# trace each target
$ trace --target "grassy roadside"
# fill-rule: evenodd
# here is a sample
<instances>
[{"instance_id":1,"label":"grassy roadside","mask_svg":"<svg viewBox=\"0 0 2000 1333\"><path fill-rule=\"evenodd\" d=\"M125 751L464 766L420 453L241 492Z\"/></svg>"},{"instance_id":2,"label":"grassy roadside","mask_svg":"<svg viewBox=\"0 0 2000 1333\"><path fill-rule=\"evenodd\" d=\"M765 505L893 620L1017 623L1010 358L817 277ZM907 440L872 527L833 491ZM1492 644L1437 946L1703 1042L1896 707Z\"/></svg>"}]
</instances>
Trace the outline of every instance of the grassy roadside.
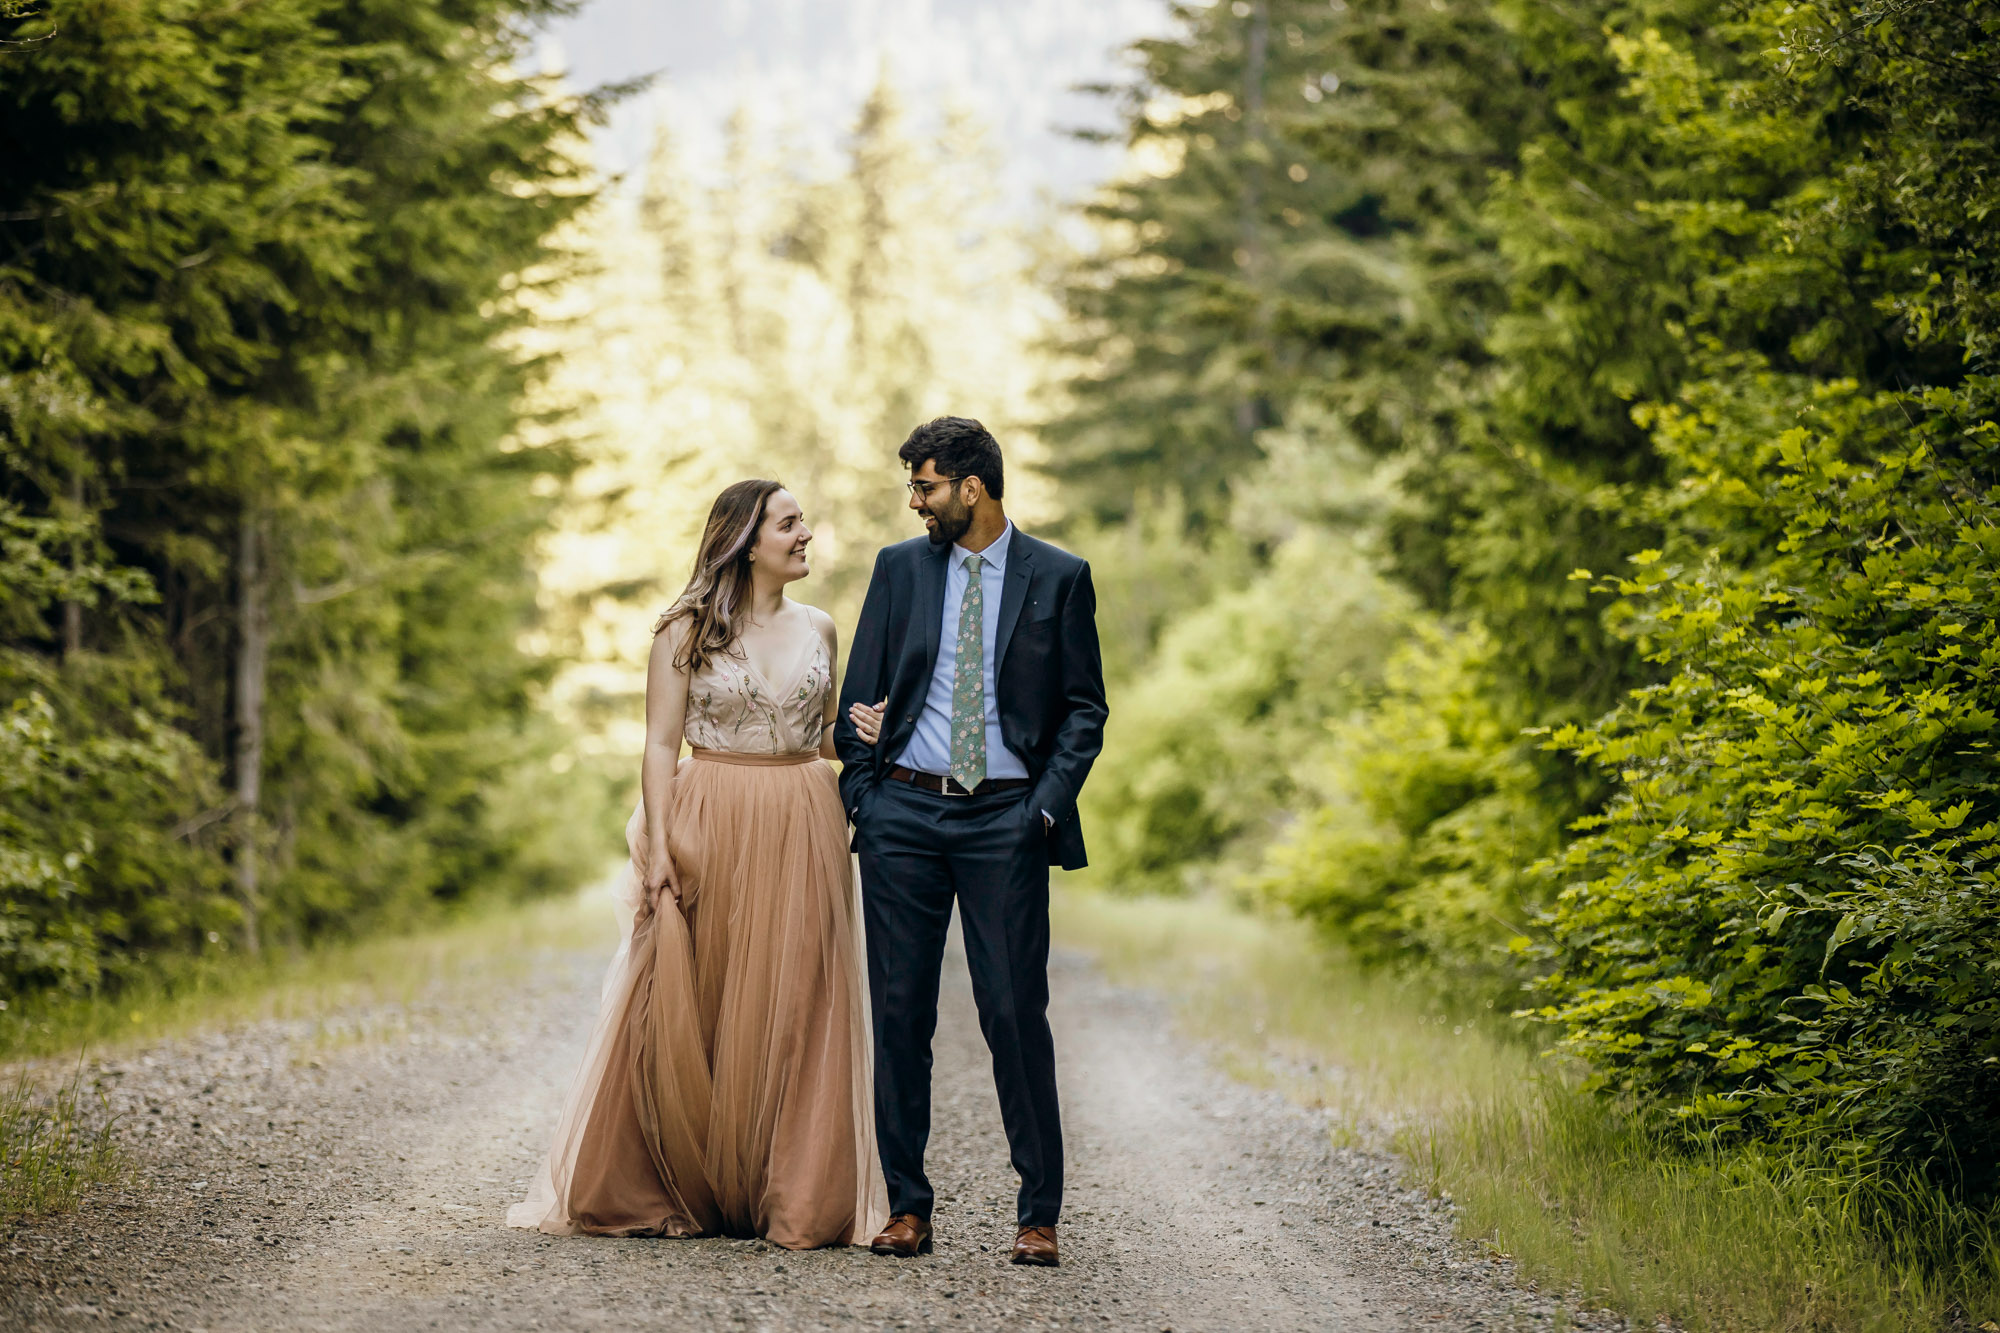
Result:
<instances>
[{"instance_id":1,"label":"grassy roadside","mask_svg":"<svg viewBox=\"0 0 2000 1333\"><path fill-rule=\"evenodd\" d=\"M1207 1043L1231 1072L1333 1112L1336 1136L1385 1142L1404 1154L1417 1181L1459 1204L1461 1233L1513 1255L1526 1276L1649 1324L1666 1318L1693 1330L1920 1330L2000 1328L2000 1244L1993 1216L1970 1213L1920 1183L1856 1169L1852 1164L1694 1149L1680 1136L1579 1093L1566 1070L1537 1056L1510 1021L1485 1008L1459 1009L1434 994L1343 966L1298 923L1267 919L1215 900L1117 899L1074 889L1057 893L1054 911L1057 940L1095 953L1115 978L1174 994L1187 1032Z\"/></svg>"},{"instance_id":2,"label":"grassy roadside","mask_svg":"<svg viewBox=\"0 0 2000 1333\"><path fill-rule=\"evenodd\" d=\"M611 910L600 885L576 894L493 908L412 933L333 944L296 953L274 951L258 959L233 956L196 960L111 995L17 999L0 1012L0 1065L142 1044L199 1030L270 1019L311 1019L359 1004L407 1002L434 988L526 974L547 953L602 946L608 955L617 935Z\"/></svg>"},{"instance_id":3,"label":"grassy roadside","mask_svg":"<svg viewBox=\"0 0 2000 1333\"><path fill-rule=\"evenodd\" d=\"M205 960L108 996L16 1000L0 1012L0 1063L9 1067L0 1086L0 1219L53 1213L75 1204L92 1185L114 1178L123 1170L111 1124L98 1106L85 1069L87 1057L200 1031L265 1020L328 1020L355 1006L408 1005L428 994L520 979L553 954L600 948L607 956L617 937L614 918L601 886L577 894L488 910L411 934L332 945L293 955Z\"/></svg>"},{"instance_id":4,"label":"grassy roadside","mask_svg":"<svg viewBox=\"0 0 2000 1333\"><path fill-rule=\"evenodd\" d=\"M81 1060L66 1077L46 1088L23 1069L0 1093L0 1220L56 1212L77 1202L91 1186L116 1178L122 1169L110 1118L86 1107L96 1090L87 1087Z\"/></svg>"}]
</instances>

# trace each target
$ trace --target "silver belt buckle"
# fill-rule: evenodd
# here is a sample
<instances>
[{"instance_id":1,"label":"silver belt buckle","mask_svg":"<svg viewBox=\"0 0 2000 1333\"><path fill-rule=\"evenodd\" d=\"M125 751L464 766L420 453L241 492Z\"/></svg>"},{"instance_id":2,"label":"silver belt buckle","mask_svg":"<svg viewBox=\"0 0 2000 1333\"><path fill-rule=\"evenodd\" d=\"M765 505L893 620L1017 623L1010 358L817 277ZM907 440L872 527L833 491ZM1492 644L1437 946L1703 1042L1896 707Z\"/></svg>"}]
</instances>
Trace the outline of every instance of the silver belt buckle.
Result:
<instances>
[{"instance_id":1,"label":"silver belt buckle","mask_svg":"<svg viewBox=\"0 0 2000 1333\"><path fill-rule=\"evenodd\" d=\"M942 778L940 792L948 797L963 798L970 797L975 793L970 789L965 789L960 783L962 790L958 793L950 792L950 787L957 781L951 774L947 773Z\"/></svg>"}]
</instances>

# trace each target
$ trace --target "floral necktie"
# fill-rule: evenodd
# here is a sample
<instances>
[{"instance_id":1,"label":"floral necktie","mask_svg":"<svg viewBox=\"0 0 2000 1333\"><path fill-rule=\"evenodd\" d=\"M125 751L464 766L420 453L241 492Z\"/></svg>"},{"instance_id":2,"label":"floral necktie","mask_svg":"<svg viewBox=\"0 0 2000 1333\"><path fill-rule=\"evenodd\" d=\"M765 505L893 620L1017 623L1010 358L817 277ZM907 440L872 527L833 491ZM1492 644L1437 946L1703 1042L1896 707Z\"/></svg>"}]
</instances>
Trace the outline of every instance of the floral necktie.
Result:
<instances>
[{"instance_id":1,"label":"floral necktie","mask_svg":"<svg viewBox=\"0 0 2000 1333\"><path fill-rule=\"evenodd\" d=\"M963 562L968 576L959 611L952 707L951 776L970 792L985 778L987 765L984 697L982 557L973 553Z\"/></svg>"}]
</instances>

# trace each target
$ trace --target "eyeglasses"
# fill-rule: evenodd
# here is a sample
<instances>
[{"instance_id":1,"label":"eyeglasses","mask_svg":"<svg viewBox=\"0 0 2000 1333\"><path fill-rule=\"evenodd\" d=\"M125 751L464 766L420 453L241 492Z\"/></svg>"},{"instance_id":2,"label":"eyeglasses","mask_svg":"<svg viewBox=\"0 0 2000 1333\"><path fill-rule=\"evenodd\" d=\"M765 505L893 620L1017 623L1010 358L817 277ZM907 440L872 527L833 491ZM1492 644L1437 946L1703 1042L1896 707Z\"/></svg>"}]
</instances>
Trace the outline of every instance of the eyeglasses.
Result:
<instances>
[{"instance_id":1,"label":"eyeglasses","mask_svg":"<svg viewBox=\"0 0 2000 1333\"><path fill-rule=\"evenodd\" d=\"M935 489L942 484L954 487L962 481L964 477L954 477L935 481L919 481L913 480L906 483L906 487L919 502L927 502Z\"/></svg>"}]
</instances>

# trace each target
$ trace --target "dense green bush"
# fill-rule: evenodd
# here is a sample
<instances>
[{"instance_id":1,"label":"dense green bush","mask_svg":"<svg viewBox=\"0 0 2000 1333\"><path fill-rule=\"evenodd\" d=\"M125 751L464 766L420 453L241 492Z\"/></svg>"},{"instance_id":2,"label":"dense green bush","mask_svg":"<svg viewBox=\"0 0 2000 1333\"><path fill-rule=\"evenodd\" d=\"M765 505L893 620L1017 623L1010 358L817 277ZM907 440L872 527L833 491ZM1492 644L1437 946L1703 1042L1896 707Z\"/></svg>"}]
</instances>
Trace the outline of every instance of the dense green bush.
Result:
<instances>
[{"instance_id":1,"label":"dense green bush","mask_svg":"<svg viewBox=\"0 0 2000 1333\"><path fill-rule=\"evenodd\" d=\"M182 947L237 922L214 846L213 820L202 816L221 802L216 767L175 723L177 706L158 657L145 651L76 654L60 669L33 652L0 649L0 866L0 974L23 988L81 989L159 949ZM103 550L86 524L29 516L0 501L0 623L11 636L35 632L61 600L107 609L156 599L144 575L102 563Z\"/></svg>"},{"instance_id":2,"label":"dense green bush","mask_svg":"<svg viewBox=\"0 0 2000 1333\"><path fill-rule=\"evenodd\" d=\"M1575 565L1629 548L1630 518L1607 500L1652 466L1645 434L1629 420L1630 378L1590 365L1592 344L1643 317L1605 293L1568 303L1581 329L1532 319L1541 297L1517 286L1505 215L1491 207L1494 182L1534 146L1595 130L1606 100L1616 103L1615 65L1601 43L1522 11L1387 0L1333 7L1299 0L1263 0L1246 8L1178 5L1179 32L1140 45L1140 75L1125 99L1127 131L1142 164L1092 207L1109 235L1067 288L1085 370L1071 385L1075 407L1056 426L1056 469L1085 514L1126 513L1156 486L1175 496L1198 552L1246 550L1255 562L1294 540L1359 546L1433 613L1397 625L1491 624L1496 644L1465 688L1509 727L1592 716L1636 678L1631 647L1604 631L1587 591L1563 580ZM1596 777L1561 756L1532 756L1515 736L1479 750L1506 779L1418 773L1429 759L1453 768L1459 746L1401 734L1406 718L1385 712L1380 746L1367 741L1366 691L1329 696L1318 718L1345 718L1337 738L1317 724L1261 751L1298 773L1295 780L1223 788L1267 805L1224 816L1206 791L1214 753L1248 747L1230 713L1215 744L1182 747L1177 777L1152 724L1121 729L1122 691L1099 776L1120 843L1152 849L1113 866L1158 884L1217 854L1238 863L1275 832L1284 839L1259 881L1328 922L1366 919L1375 946L1505 965L1490 946L1518 930L1524 902L1511 886L1485 901L1474 866L1502 867L1509 887L1556 826L1602 797ZM1162 651L1129 690L1133 701L1200 696L1183 663ZM1168 802L1133 798L1141 788L1176 793L1186 836L1136 836L1142 815L1166 817ZM1310 589L1265 582L1272 617L1318 621ZM1390 505L1357 478L1356 459L1388 460L1398 499ZM1403 780L1478 806L1462 813L1389 794ZM1477 833L1497 811L1493 780L1509 792L1504 832L1488 846ZM1410 750L1409 772L1358 781L1350 762L1388 766ZM1208 612L1159 598L1199 638ZM1129 608L1108 588L1107 615L1152 623ZM1264 583L1256 566L1216 590ZM1481 922L1472 935L1443 927L1445 919ZM1565 277L1551 264L1541 285L1562 291Z\"/></svg>"},{"instance_id":3,"label":"dense green bush","mask_svg":"<svg viewBox=\"0 0 2000 1333\"><path fill-rule=\"evenodd\" d=\"M1106 756L1083 795L1095 874L1124 890L1180 890L1183 868L1209 860L1238 841L1260 844L1279 829L1279 815L1311 792L1327 724L1370 695L1384 656L1399 633L1403 600L1355 551L1335 540L1304 536L1279 551L1270 570L1243 589L1222 594L1166 631L1151 669L1114 693Z\"/></svg>"},{"instance_id":4,"label":"dense green bush","mask_svg":"<svg viewBox=\"0 0 2000 1333\"><path fill-rule=\"evenodd\" d=\"M1366 962L1473 979L1503 994L1518 987L1522 972L1503 947L1535 917L1543 885L1528 869L1556 846L1559 830L1540 797L1541 772L1522 736L1521 718L1494 695L1488 661L1498 646L1479 629L1456 634L1422 626L1388 659L1381 690L1368 707L1329 721L1330 740L1316 758L1331 786L1268 853L1254 880L1262 892L1323 927Z\"/></svg>"},{"instance_id":5,"label":"dense green bush","mask_svg":"<svg viewBox=\"0 0 2000 1333\"><path fill-rule=\"evenodd\" d=\"M172 828L168 820L192 824L218 799L215 768L184 733L151 710L171 705L143 664L111 657L78 663L66 674L52 673L24 654L0 654L0 688L12 701L0 724L0 971L22 989L85 989L99 982L105 965L128 967L160 949L184 948L208 931L234 928L238 915L225 895L222 868L188 827ZM129 820L134 809L155 813L147 823Z\"/></svg>"},{"instance_id":6,"label":"dense green bush","mask_svg":"<svg viewBox=\"0 0 2000 1333\"><path fill-rule=\"evenodd\" d=\"M1662 415L1661 436L1686 471L1681 503L1711 519L1719 509L1778 527L1770 558L1749 570L1690 550L1688 564L1648 550L1619 584L1640 639L1674 672L1592 728L1563 727L1550 738L1618 774L1619 795L1562 856L1546 1017L1564 1026L1566 1043L1621 1087L1670 1095L1692 1112L1786 1132L1827 1130L1890 1143L1954 1166L1990 1173L2000 1129L2000 783L1993 744L2000 713L2000 504L1988 492L2000 453L1983 384L1961 394L1865 395L1847 386L1812 387L1793 407L1800 424L1776 436L1735 432L1732 415L1690 407Z\"/></svg>"},{"instance_id":7,"label":"dense green bush","mask_svg":"<svg viewBox=\"0 0 2000 1333\"><path fill-rule=\"evenodd\" d=\"M1669 672L1594 725L1556 728L1548 743L1594 762L1617 781L1617 796L1558 861L1544 1016L1612 1083L1747 1131L1885 1146L1992 1188L2000 1139L2000 794L1994 763L2000 535L1993 298L2000 87L1972 73L2000 53L2000 25L1971 8L1934 7L1894 19L1865 9L1759 9L1725 35L1741 65L1651 31L1612 44L1626 70L1647 153L1666 166L1646 211L1669 221L1676 263L1702 269L1720 316L1676 331L1691 376L1671 401L1637 411L1667 466L1666 485L1630 495L1629 508L1664 534L1662 547L1635 553L1607 620ZM1750 208L1736 192L1746 163L1784 167L1785 188Z\"/></svg>"}]
</instances>

